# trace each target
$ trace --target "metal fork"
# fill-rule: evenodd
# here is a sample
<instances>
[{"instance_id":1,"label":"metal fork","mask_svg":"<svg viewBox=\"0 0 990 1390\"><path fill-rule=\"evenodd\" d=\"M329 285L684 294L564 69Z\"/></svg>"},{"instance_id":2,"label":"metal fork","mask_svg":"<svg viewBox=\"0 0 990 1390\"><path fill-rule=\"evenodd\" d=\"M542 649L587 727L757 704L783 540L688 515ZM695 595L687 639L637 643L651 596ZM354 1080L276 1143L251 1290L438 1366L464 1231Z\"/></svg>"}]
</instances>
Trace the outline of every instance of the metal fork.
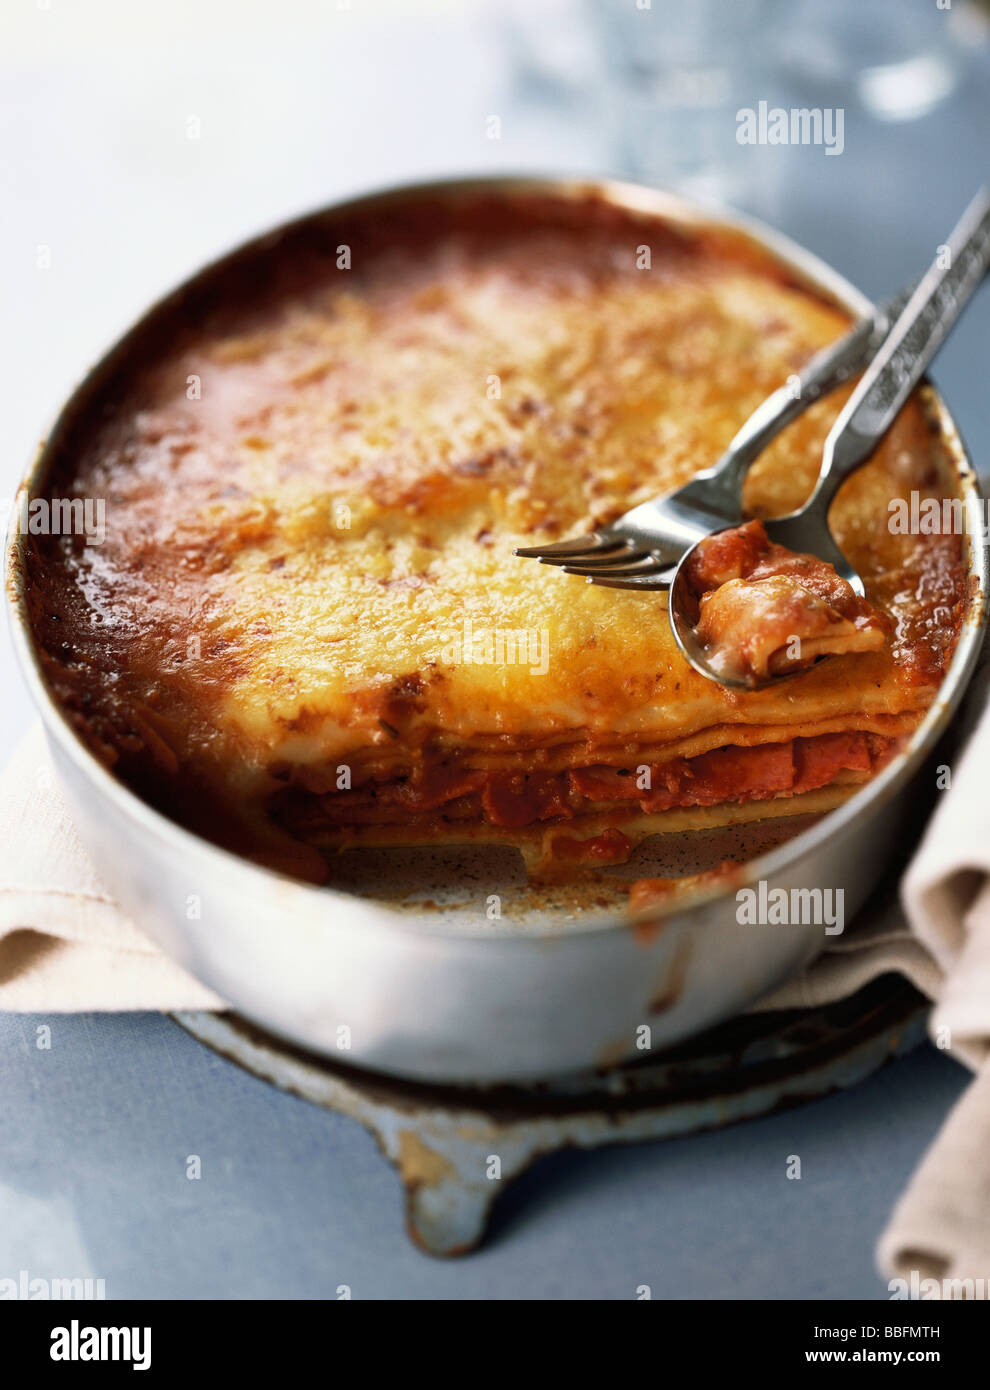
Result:
<instances>
[{"instance_id":1,"label":"metal fork","mask_svg":"<svg viewBox=\"0 0 990 1390\"><path fill-rule=\"evenodd\" d=\"M770 540L795 552L812 554L828 562L861 596L865 593L864 581L837 546L828 525L828 511L841 485L870 459L948 335L951 328L990 270L990 190L984 188L972 201L948 239L945 263L940 255L925 274L830 431L825 443L819 479L811 496L799 511L763 522ZM688 579L690 548L679 561L670 589L668 610L672 629L681 652L697 671L720 684L750 689L790 678L787 672L759 681L731 676L710 666L707 652L693 630Z\"/></svg>"},{"instance_id":2,"label":"metal fork","mask_svg":"<svg viewBox=\"0 0 990 1390\"><path fill-rule=\"evenodd\" d=\"M848 381L874 356L911 295L913 286L855 325L846 335L814 356L798 375L798 380L773 392L743 424L718 462L675 491L632 508L614 522L588 535L532 547L515 548L514 555L562 567L567 573L587 576L597 583L616 588L667 588L679 558L702 535L742 521L742 486L749 467L771 440L817 401Z\"/></svg>"}]
</instances>

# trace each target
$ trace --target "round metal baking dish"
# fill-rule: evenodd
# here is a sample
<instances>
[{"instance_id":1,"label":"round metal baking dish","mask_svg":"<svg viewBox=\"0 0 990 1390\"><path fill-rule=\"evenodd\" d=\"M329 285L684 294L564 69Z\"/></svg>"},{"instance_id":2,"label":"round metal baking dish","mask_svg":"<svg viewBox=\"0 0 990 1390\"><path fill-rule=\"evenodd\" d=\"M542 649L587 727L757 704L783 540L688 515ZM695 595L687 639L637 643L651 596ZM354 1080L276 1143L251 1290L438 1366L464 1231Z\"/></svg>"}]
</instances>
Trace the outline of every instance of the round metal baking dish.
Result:
<instances>
[{"instance_id":1,"label":"round metal baking dish","mask_svg":"<svg viewBox=\"0 0 990 1390\"><path fill-rule=\"evenodd\" d=\"M80 833L108 887L127 911L169 954L247 1017L295 1043L358 1065L423 1080L465 1082L536 1078L614 1062L635 1052L645 1024L653 1050L678 1041L742 1010L816 957L828 940L821 926L750 926L737 923L735 890L764 880L769 889L817 886L844 889L847 922L875 884L899 838L913 778L951 720L973 669L985 625L986 557L978 544L980 507L976 480L949 414L935 393L926 387L969 516L968 559L974 597L940 695L905 751L847 803L787 843L745 865L731 887L680 901L675 911L622 918L615 913L526 926L484 920L472 929L436 913L415 917L359 897L290 880L216 848L157 813L114 777L90 754L61 715L40 674L24 603L21 537L13 524L7 546L7 597L15 644ZM868 300L820 260L756 223L716 215L670 195L618 182L523 178L459 180L390 190L317 212L304 220L326 226L356 209L394 212L422 195L456 200L482 192L600 198L682 224L729 224L772 253L799 280L856 315L868 311ZM162 306L157 306L109 352L69 400L21 485L32 494L42 487L61 433L84 400L90 400ZM270 233L202 271L164 301L174 309L185 293L237 258L277 246L296 223ZM198 916L186 913L191 894L201 902Z\"/></svg>"}]
</instances>

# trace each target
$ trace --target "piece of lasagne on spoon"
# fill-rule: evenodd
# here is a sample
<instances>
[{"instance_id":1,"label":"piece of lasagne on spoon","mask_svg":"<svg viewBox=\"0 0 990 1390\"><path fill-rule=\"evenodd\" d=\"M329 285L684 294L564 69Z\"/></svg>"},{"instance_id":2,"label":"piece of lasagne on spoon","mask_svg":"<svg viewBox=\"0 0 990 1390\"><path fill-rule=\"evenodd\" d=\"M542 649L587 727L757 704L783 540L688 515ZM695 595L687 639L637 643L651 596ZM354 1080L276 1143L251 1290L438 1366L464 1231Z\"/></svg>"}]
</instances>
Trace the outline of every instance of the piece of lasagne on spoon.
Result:
<instances>
[{"instance_id":1,"label":"piece of lasagne on spoon","mask_svg":"<svg viewBox=\"0 0 990 1390\"><path fill-rule=\"evenodd\" d=\"M760 520L703 539L688 560L688 584L699 602L694 632L703 645L708 663L715 672L748 682L803 671L825 656L880 651L892 630L892 621L858 593L828 563L812 555L796 553L770 541Z\"/></svg>"}]
</instances>

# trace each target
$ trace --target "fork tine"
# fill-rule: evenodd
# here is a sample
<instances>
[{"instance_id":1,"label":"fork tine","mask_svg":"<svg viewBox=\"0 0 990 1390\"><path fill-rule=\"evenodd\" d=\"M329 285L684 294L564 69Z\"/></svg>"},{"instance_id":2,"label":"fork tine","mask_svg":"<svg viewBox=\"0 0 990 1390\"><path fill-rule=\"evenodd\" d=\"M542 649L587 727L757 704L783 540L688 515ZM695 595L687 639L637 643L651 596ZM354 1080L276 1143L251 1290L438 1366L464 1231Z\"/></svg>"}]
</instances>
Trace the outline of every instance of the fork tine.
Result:
<instances>
[{"instance_id":1,"label":"fork tine","mask_svg":"<svg viewBox=\"0 0 990 1390\"><path fill-rule=\"evenodd\" d=\"M580 563L591 568L605 567L619 563L626 563L632 558L639 558L645 553L625 542L615 548L605 551L573 556L558 556L543 557L539 562L546 565L562 567L572 563Z\"/></svg>"},{"instance_id":2,"label":"fork tine","mask_svg":"<svg viewBox=\"0 0 990 1390\"><path fill-rule=\"evenodd\" d=\"M676 566L670 566L644 576L612 577L605 575L587 575L587 582L611 588L645 591L668 591L672 583Z\"/></svg>"},{"instance_id":3,"label":"fork tine","mask_svg":"<svg viewBox=\"0 0 990 1390\"><path fill-rule=\"evenodd\" d=\"M625 547L598 555L575 557L570 560L566 558L545 560L543 563L560 565L566 569L577 564L585 574L600 570L609 570L621 566L628 566L634 563L640 564L650 559L649 552L630 542Z\"/></svg>"},{"instance_id":4,"label":"fork tine","mask_svg":"<svg viewBox=\"0 0 990 1390\"><path fill-rule=\"evenodd\" d=\"M537 547L515 548L513 552L515 556L542 560L548 557L579 557L617 548L628 543L624 539L599 532L594 532L587 535L557 542L551 542Z\"/></svg>"},{"instance_id":5,"label":"fork tine","mask_svg":"<svg viewBox=\"0 0 990 1390\"><path fill-rule=\"evenodd\" d=\"M565 564L563 568L565 573L595 577L599 575L615 577L630 575L646 575L668 568L669 564L648 553L644 555L634 553L629 556L619 556L619 563L608 563L604 560L600 562L592 560L584 564Z\"/></svg>"}]
</instances>

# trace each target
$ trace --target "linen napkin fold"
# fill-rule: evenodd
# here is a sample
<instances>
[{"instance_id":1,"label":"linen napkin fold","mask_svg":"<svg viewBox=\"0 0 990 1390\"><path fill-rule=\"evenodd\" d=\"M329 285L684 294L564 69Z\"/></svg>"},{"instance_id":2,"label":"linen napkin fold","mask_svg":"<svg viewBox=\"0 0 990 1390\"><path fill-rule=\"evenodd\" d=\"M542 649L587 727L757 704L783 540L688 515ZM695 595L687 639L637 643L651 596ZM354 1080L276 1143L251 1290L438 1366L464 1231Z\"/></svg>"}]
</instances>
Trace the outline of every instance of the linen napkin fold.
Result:
<instances>
[{"instance_id":1,"label":"linen napkin fold","mask_svg":"<svg viewBox=\"0 0 990 1390\"><path fill-rule=\"evenodd\" d=\"M990 785L990 711L975 730L977 700L969 700L970 716L956 721L966 755L952 763L952 789L945 791L902 885L903 912L894 901L830 943L824 954L805 972L757 1004L758 1009L811 1007L847 997L881 974L898 971L935 1003L929 1026L936 1043L979 1074L946 1121L899 1202L877 1248L878 1266L885 1277L904 1279L912 1293L934 1298L932 1280L949 1296L959 1296L946 1281L971 1280L977 1296L990 1296L990 836L983 790ZM0 1009L30 1012L88 1010L211 1010L225 1008L224 1002L170 960L118 908L102 886L68 816L40 724L26 736L0 780Z\"/></svg>"},{"instance_id":2,"label":"linen napkin fold","mask_svg":"<svg viewBox=\"0 0 990 1390\"><path fill-rule=\"evenodd\" d=\"M990 784L990 708L986 700L990 674L990 644L986 642L968 694L938 755L950 777L900 885L901 910L893 908L836 940L810 969L761 1002L759 1008L803 1007L838 1000L888 969L905 976L934 1003L928 1027L934 1043L975 1072L975 1077L944 1123L894 1209L876 1249L877 1268L888 1281L901 1280L898 1296L990 1299L990 816L985 793Z\"/></svg>"},{"instance_id":3,"label":"linen napkin fold","mask_svg":"<svg viewBox=\"0 0 990 1390\"><path fill-rule=\"evenodd\" d=\"M223 1001L175 964L119 910L102 885L69 817L40 723L35 725L17 748L0 781L0 1010L27 1012L107 1010L223 1009Z\"/></svg>"},{"instance_id":4,"label":"linen napkin fold","mask_svg":"<svg viewBox=\"0 0 990 1390\"><path fill-rule=\"evenodd\" d=\"M985 711L952 769L953 784L939 804L902 884L902 901L914 937L930 955L940 978L928 1027L936 1043L960 1059L977 1074L937 1136L896 1207L876 1253L882 1271L908 1281L911 1293L925 1297L941 1296L990 1298L990 820L985 795L990 782L990 710ZM961 1287L956 1281L972 1281L972 1288Z\"/></svg>"}]
</instances>

